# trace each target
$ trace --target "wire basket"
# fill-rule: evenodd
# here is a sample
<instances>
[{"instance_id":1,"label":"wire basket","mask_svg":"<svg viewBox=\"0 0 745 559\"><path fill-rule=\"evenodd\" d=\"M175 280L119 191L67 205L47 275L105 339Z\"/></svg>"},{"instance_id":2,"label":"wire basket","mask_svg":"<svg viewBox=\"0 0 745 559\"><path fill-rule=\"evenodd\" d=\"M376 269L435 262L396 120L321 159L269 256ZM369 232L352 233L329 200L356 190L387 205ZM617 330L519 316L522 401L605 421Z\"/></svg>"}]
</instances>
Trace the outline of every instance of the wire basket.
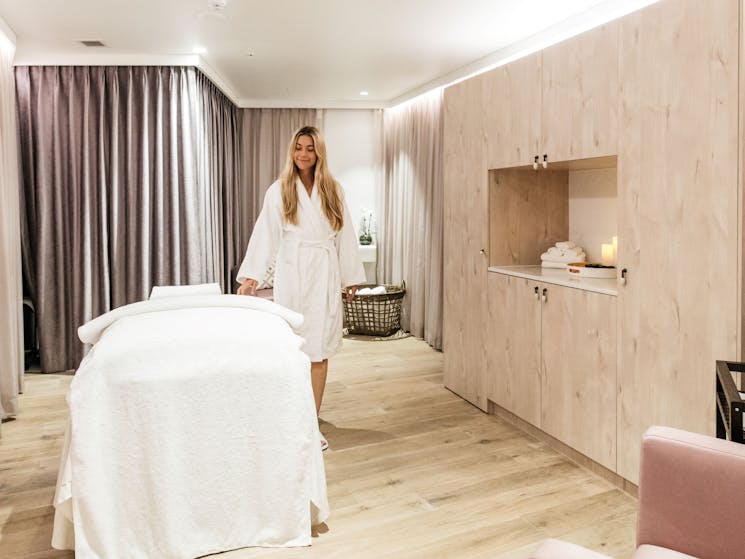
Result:
<instances>
[{"instance_id":1,"label":"wire basket","mask_svg":"<svg viewBox=\"0 0 745 559\"><path fill-rule=\"evenodd\" d=\"M385 285L386 293L361 295L357 294L352 301L347 301L343 294L344 316L344 325L349 334L354 334L378 336L388 336L400 330L401 303L405 293L405 286ZM363 284L358 288L375 287L377 284Z\"/></svg>"}]
</instances>

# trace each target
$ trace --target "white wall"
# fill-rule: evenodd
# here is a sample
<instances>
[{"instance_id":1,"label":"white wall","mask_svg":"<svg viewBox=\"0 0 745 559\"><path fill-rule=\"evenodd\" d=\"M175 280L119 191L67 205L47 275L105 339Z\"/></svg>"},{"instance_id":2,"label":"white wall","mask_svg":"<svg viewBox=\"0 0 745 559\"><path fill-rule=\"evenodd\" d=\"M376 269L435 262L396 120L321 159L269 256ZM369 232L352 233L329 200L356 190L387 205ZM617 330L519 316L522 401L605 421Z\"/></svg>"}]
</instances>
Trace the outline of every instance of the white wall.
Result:
<instances>
[{"instance_id":1,"label":"white wall","mask_svg":"<svg viewBox=\"0 0 745 559\"><path fill-rule=\"evenodd\" d=\"M327 144L329 167L331 171L344 188L347 204L351 213L356 234L358 238L362 209L373 210L376 216L380 215L376 203L379 198L377 194L382 187L383 144L382 127L382 110L325 110L323 133ZM377 249L372 246L361 250L368 283L377 282L375 257Z\"/></svg>"},{"instance_id":2,"label":"white wall","mask_svg":"<svg viewBox=\"0 0 745 559\"><path fill-rule=\"evenodd\" d=\"M325 110L323 132L326 142L330 170L345 189L346 201L353 218L355 230L358 234L362 208L374 209L376 216L380 214L375 207L377 190L382 187L382 112L378 110L351 109L353 110Z\"/></svg>"},{"instance_id":3,"label":"white wall","mask_svg":"<svg viewBox=\"0 0 745 559\"><path fill-rule=\"evenodd\" d=\"M601 243L612 243L612 237L617 235L617 177L616 168L569 172L569 234L570 240L583 247L587 255L587 260L597 262L601 261Z\"/></svg>"}]
</instances>

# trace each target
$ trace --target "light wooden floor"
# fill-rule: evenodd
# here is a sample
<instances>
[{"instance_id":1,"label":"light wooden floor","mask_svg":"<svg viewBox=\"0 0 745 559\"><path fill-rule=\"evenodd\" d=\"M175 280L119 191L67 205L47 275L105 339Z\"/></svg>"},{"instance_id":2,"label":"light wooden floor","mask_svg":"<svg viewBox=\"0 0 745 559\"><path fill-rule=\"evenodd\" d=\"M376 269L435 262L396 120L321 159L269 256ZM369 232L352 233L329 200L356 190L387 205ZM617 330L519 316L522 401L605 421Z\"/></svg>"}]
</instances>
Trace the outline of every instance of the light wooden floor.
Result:
<instances>
[{"instance_id":1,"label":"light wooden floor","mask_svg":"<svg viewBox=\"0 0 745 559\"><path fill-rule=\"evenodd\" d=\"M321 557L326 558L467 558L524 559L542 537L560 537L621 559L629 558L633 548L636 500L541 443L492 416L486 415L442 387L442 354L432 350L422 341L411 338L383 342L346 340L342 353L331 361L321 426L332 447L325 455L331 515L326 524L318 528L310 548L282 549L244 549L218 555L222 559ZM71 377L62 375L27 375L26 391L21 400L22 412L17 420L3 424L0 445L0 558L32 558L73 557L73 553L50 550L53 496L66 411L64 395Z\"/></svg>"}]
</instances>

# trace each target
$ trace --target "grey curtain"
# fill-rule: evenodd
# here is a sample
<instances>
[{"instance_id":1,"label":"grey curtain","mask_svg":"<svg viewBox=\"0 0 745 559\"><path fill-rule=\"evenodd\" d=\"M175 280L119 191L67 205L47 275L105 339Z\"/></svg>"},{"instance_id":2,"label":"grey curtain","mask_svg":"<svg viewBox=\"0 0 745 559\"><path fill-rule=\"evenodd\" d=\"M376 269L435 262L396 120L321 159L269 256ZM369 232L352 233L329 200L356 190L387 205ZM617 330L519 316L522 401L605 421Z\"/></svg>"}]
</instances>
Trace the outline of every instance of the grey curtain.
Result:
<instances>
[{"instance_id":1,"label":"grey curtain","mask_svg":"<svg viewBox=\"0 0 745 559\"><path fill-rule=\"evenodd\" d=\"M378 277L387 283L406 282L407 292L402 308L402 326L416 336L422 338L435 348L442 349L443 203L442 138L442 90L438 89L401 106L384 111L384 157L385 175L382 198L377 205L382 213L378 230Z\"/></svg>"},{"instance_id":2,"label":"grey curtain","mask_svg":"<svg viewBox=\"0 0 745 559\"><path fill-rule=\"evenodd\" d=\"M207 221L207 226L211 225L212 229L206 237L212 241L212 270L214 270L214 281L220 282L225 293L231 293L231 269L241 261L246 247L241 244L241 224L244 220L241 204L243 190L240 186L241 124L240 110L201 73L196 77L200 84L202 104L202 117L204 136L198 143L201 148L202 155L198 161L202 171L202 182L206 187L199 190L209 198L204 203L212 212Z\"/></svg>"},{"instance_id":3,"label":"grey curtain","mask_svg":"<svg viewBox=\"0 0 745 559\"><path fill-rule=\"evenodd\" d=\"M238 154L237 109L230 124L228 100L207 101L217 95L197 69L185 67L17 67L15 72L22 169L22 245L25 288L36 304L43 372L75 369L85 350L76 335L77 326L113 308L146 298L153 285L186 284L224 280L225 248L231 242L220 200L233 197L231 182L237 179L236 165L225 154Z\"/></svg>"},{"instance_id":4,"label":"grey curtain","mask_svg":"<svg viewBox=\"0 0 745 559\"><path fill-rule=\"evenodd\" d=\"M241 260L247 247L253 227L261 209L266 190L278 177L284 165L288 146L295 130L304 125L317 126L322 132L324 111L315 109L242 109L241 193L240 207L243 218L240 223L239 250Z\"/></svg>"}]
</instances>

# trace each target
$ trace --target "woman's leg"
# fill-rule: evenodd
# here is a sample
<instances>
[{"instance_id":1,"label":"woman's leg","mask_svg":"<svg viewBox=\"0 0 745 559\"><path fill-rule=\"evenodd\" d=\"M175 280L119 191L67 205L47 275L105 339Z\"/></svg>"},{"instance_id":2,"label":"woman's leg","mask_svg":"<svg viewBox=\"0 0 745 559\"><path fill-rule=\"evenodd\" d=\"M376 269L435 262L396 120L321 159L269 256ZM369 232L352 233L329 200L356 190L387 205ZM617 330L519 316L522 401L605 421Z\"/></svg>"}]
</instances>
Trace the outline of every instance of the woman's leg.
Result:
<instances>
[{"instance_id":1,"label":"woman's leg","mask_svg":"<svg viewBox=\"0 0 745 559\"><path fill-rule=\"evenodd\" d=\"M311 377L312 385L316 407L317 415L319 414L325 388L327 376L328 361L327 359L319 362L311 362Z\"/></svg>"}]
</instances>

